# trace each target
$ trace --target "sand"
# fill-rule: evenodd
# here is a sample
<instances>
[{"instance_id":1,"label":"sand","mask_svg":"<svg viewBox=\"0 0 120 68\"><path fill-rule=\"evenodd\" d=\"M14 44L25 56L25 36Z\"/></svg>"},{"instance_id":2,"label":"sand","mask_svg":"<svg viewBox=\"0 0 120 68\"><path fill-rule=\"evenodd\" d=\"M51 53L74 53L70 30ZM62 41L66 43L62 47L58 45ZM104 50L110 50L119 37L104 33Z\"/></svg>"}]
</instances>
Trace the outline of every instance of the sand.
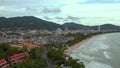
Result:
<instances>
[{"instance_id":1,"label":"sand","mask_svg":"<svg viewBox=\"0 0 120 68\"><path fill-rule=\"evenodd\" d=\"M73 51L77 49L83 44L84 44L92 39L97 37L99 35L94 35L96 36L93 36L82 41L74 45L73 45L66 50L65 50L64 54L69 56Z\"/></svg>"}]
</instances>

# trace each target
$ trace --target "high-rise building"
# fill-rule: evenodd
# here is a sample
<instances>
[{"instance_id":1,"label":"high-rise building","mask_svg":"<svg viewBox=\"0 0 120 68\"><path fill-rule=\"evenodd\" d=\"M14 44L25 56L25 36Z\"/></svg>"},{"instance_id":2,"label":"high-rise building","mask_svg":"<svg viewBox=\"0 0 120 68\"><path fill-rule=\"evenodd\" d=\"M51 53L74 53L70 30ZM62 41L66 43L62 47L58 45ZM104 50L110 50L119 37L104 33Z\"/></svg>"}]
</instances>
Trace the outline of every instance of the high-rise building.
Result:
<instances>
[{"instance_id":1,"label":"high-rise building","mask_svg":"<svg viewBox=\"0 0 120 68\"><path fill-rule=\"evenodd\" d=\"M56 33L57 34L62 34L62 29L61 28L57 28Z\"/></svg>"},{"instance_id":2,"label":"high-rise building","mask_svg":"<svg viewBox=\"0 0 120 68\"><path fill-rule=\"evenodd\" d=\"M98 32L102 31L101 30L100 24L98 27Z\"/></svg>"},{"instance_id":3,"label":"high-rise building","mask_svg":"<svg viewBox=\"0 0 120 68\"><path fill-rule=\"evenodd\" d=\"M68 28L67 26L64 30L64 34L68 34Z\"/></svg>"}]
</instances>

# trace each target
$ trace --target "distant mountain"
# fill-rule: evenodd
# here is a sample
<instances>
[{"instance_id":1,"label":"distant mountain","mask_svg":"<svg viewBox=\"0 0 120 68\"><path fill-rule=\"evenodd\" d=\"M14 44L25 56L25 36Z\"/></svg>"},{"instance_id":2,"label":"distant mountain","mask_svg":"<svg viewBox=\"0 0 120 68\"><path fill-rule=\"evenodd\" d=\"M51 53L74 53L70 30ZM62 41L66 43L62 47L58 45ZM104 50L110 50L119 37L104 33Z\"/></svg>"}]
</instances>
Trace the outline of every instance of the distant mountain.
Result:
<instances>
[{"instance_id":1,"label":"distant mountain","mask_svg":"<svg viewBox=\"0 0 120 68\"><path fill-rule=\"evenodd\" d=\"M63 27L68 27L68 29L72 30L85 29L89 29L98 30L98 26L87 26L79 24L78 24L71 22L69 23L65 23L64 22ZM110 24L103 24L105 25L100 25L101 30L120 30L120 26L118 26Z\"/></svg>"},{"instance_id":2,"label":"distant mountain","mask_svg":"<svg viewBox=\"0 0 120 68\"><path fill-rule=\"evenodd\" d=\"M53 30L57 30L55 29L60 28L65 29L66 27L70 30L74 30L87 29L92 29L97 30L98 28L98 26L87 26L80 24L75 23L73 22L69 22L65 23L62 25L56 24L56 23L44 20L31 16L25 16L23 17L14 17L10 18L0 17L0 29L13 29L11 30L16 29L42 29ZM101 30L120 30L120 26L118 26L110 24L105 24L100 26L101 28Z\"/></svg>"},{"instance_id":3,"label":"distant mountain","mask_svg":"<svg viewBox=\"0 0 120 68\"><path fill-rule=\"evenodd\" d=\"M90 27L88 26L87 26L79 24L72 22L68 22L70 23L65 23L61 26L66 27L71 30L75 30L84 29L88 29Z\"/></svg>"},{"instance_id":4,"label":"distant mountain","mask_svg":"<svg viewBox=\"0 0 120 68\"><path fill-rule=\"evenodd\" d=\"M0 28L4 28L15 29L42 29L53 30L58 28L62 28L62 26L58 24L51 22L40 19L32 16L26 16L22 17L16 17L10 18L0 17Z\"/></svg>"},{"instance_id":5,"label":"distant mountain","mask_svg":"<svg viewBox=\"0 0 120 68\"><path fill-rule=\"evenodd\" d=\"M105 25L101 25L101 29L104 30L120 30L120 26L109 24L103 24Z\"/></svg>"},{"instance_id":6,"label":"distant mountain","mask_svg":"<svg viewBox=\"0 0 120 68\"><path fill-rule=\"evenodd\" d=\"M104 25L100 25L101 30L119 30L120 32L120 26L109 24L102 24ZM91 29L97 30L98 28L98 26L92 26Z\"/></svg>"}]
</instances>

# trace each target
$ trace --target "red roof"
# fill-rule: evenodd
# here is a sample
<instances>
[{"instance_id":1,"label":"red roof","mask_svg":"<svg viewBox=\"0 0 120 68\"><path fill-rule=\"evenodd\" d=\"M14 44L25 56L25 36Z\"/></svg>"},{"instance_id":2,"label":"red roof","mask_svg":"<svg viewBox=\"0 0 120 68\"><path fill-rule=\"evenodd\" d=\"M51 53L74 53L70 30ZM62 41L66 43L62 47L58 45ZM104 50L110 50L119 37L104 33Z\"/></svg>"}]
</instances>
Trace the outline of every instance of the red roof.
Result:
<instances>
[{"instance_id":1,"label":"red roof","mask_svg":"<svg viewBox=\"0 0 120 68\"><path fill-rule=\"evenodd\" d=\"M27 55L28 57L28 52L23 52L25 53L16 54L10 57L10 60L15 60L26 57Z\"/></svg>"},{"instance_id":2,"label":"red roof","mask_svg":"<svg viewBox=\"0 0 120 68\"><path fill-rule=\"evenodd\" d=\"M25 46L29 49L32 49L38 47L38 46L34 44L30 41L26 41L22 44Z\"/></svg>"},{"instance_id":3,"label":"red roof","mask_svg":"<svg viewBox=\"0 0 120 68\"><path fill-rule=\"evenodd\" d=\"M7 63L5 59L1 59L3 60L0 60L0 66L1 66Z\"/></svg>"},{"instance_id":4,"label":"red roof","mask_svg":"<svg viewBox=\"0 0 120 68\"><path fill-rule=\"evenodd\" d=\"M32 41L28 40L24 41L27 43L32 43Z\"/></svg>"}]
</instances>

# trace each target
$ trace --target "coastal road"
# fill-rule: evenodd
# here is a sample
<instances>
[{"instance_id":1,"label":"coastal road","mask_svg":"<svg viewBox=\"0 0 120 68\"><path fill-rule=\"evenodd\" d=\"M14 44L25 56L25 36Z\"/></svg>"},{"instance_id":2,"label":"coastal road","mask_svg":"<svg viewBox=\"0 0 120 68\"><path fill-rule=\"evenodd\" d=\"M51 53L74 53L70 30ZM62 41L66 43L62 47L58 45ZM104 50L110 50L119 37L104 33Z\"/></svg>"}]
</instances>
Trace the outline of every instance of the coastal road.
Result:
<instances>
[{"instance_id":1,"label":"coastal road","mask_svg":"<svg viewBox=\"0 0 120 68\"><path fill-rule=\"evenodd\" d=\"M51 59L47 57L47 51L46 47L42 46L41 45L42 51L42 56L47 62L47 66L48 64L47 68L54 68L55 65L54 64Z\"/></svg>"}]
</instances>

